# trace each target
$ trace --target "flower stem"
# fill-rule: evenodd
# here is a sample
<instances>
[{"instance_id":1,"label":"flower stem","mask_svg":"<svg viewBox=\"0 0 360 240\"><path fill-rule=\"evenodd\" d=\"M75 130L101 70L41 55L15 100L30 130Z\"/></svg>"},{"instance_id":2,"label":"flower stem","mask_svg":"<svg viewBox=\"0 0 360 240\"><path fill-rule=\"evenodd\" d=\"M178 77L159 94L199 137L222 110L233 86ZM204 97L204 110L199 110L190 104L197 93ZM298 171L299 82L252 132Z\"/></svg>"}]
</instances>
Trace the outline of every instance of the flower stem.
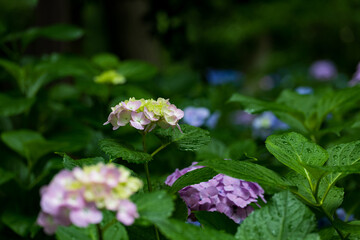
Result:
<instances>
[{"instance_id":1,"label":"flower stem","mask_svg":"<svg viewBox=\"0 0 360 240\"><path fill-rule=\"evenodd\" d=\"M145 163L144 165L146 174L148 189L149 192L152 192L152 186L150 176L149 170L148 163Z\"/></svg>"},{"instance_id":2,"label":"flower stem","mask_svg":"<svg viewBox=\"0 0 360 240\"><path fill-rule=\"evenodd\" d=\"M152 192L152 186L150 176L148 164L148 162L147 161L144 165L147 179L148 189L149 192ZM142 140L143 150L146 154L147 151L146 146L146 133L142 133ZM160 240L159 232L156 226L154 224L154 228L156 237L157 240Z\"/></svg>"},{"instance_id":3,"label":"flower stem","mask_svg":"<svg viewBox=\"0 0 360 240\"><path fill-rule=\"evenodd\" d=\"M147 161L144 165L147 181L148 189L149 192L152 192L152 186L150 176L148 163ZM147 151L146 146L146 134L144 133L142 133L142 140L143 150L146 154Z\"/></svg>"},{"instance_id":4,"label":"flower stem","mask_svg":"<svg viewBox=\"0 0 360 240\"><path fill-rule=\"evenodd\" d=\"M96 224L96 226L98 234L98 238L99 240L103 240L103 234L100 224Z\"/></svg>"}]
</instances>

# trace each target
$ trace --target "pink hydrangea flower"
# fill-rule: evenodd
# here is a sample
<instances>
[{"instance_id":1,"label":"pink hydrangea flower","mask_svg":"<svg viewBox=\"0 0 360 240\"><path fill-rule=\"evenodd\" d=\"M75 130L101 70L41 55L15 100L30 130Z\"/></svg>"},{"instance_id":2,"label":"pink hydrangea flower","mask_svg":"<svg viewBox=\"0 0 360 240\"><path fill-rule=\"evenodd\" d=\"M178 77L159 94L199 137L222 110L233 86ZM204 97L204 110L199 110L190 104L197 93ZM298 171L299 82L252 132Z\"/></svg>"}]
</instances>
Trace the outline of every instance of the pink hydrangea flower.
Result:
<instances>
[{"instance_id":1,"label":"pink hydrangea flower","mask_svg":"<svg viewBox=\"0 0 360 240\"><path fill-rule=\"evenodd\" d=\"M83 168L76 167L71 171L67 170L63 170L56 175L48 186L43 187L40 192L41 196L40 206L41 210L37 220L38 225L43 226L46 234L53 234L59 225L68 226L73 224L79 227L86 227L90 224L96 224L102 222L102 209L106 209L117 212L117 219L125 225L131 225L138 216L136 205L129 200L130 196L142 187L142 182L137 178L131 176L130 171L123 167L118 167L112 164L105 165L101 163L93 166L86 166Z\"/></svg>"},{"instance_id":2,"label":"pink hydrangea flower","mask_svg":"<svg viewBox=\"0 0 360 240\"><path fill-rule=\"evenodd\" d=\"M174 105L170 103L168 99L158 98L156 101L152 99L148 100L143 99L137 100L134 98L130 98L130 99L120 103L112 108L112 112L109 114L108 119L104 124L105 125L110 123L113 127L113 130L115 130L122 126L129 124L136 129L141 130L145 132L149 132L153 130L157 125L163 128L173 127L177 127L181 130L178 121L184 117L184 112L180 109L179 109Z\"/></svg>"},{"instance_id":3,"label":"pink hydrangea flower","mask_svg":"<svg viewBox=\"0 0 360 240\"><path fill-rule=\"evenodd\" d=\"M223 174L219 174L209 181L187 186L179 191L180 196L187 205L189 218L194 218L190 211L217 211L223 213L235 222L239 223L247 217L254 209L249 204L254 203L260 207L257 202L260 197L265 203L266 201L264 198L264 191L259 184L252 182L248 182L243 180L230 177ZM176 169L174 173L168 176L165 183L171 187L178 178L186 173L202 167L197 165L195 161L190 167L180 170Z\"/></svg>"}]
</instances>

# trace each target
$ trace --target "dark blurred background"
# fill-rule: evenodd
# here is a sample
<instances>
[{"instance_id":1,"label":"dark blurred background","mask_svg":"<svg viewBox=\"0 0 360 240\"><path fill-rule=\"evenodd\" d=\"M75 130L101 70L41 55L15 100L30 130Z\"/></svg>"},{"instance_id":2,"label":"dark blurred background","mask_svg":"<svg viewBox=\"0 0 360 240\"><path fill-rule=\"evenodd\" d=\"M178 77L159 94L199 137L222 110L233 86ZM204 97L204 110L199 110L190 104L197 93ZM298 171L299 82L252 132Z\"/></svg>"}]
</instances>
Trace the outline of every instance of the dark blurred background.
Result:
<instances>
[{"instance_id":1,"label":"dark blurred background","mask_svg":"<svg viewBox=\"0 0 360 240\"><path fill-rule=\"evenodd\" d=\"M21 29L37 26L45 26L57 23L74 24L84 29L86 34L78 42L62 43L41 39L34 42L27 50L29 54L40 54L58 51L73 52L88 56L101 52L111 52L116 54L122 59L138 59L148 61L162 68L172 61L184 61L199 70L215 68L237 69L250 75L261 75L268 72L272 72L284 67L297 66L307 66L317 59L329 59L342 71L350 76L354 72L360 56L360 13L360 0L317 0L306 2L299 0L280 1L240 0L203 0L193 1L171 0L121 0L117 1L79 0L20 0L14 1L0 0L0 17L7 20L1 25L2 31Z\"/></svg>"}]
</instances>

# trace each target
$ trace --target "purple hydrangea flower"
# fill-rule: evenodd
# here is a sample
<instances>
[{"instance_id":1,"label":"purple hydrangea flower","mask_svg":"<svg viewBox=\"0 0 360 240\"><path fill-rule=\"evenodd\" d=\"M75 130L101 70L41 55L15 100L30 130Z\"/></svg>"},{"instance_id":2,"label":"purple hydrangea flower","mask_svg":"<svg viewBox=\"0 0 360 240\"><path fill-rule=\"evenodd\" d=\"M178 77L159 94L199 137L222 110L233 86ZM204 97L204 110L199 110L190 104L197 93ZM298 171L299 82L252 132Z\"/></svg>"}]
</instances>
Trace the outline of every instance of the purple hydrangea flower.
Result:
<instances>
[{"instance_id":1,"label":"purple hydrangea flower","mask_svg":"<svg viewBox=\"0 0 360 240\"><path fill-rule=\"evenodd\" d=\"M228 83L232 83L235 84L239 83L243 75L238 71L232 70L224 70L226 69L220 70L214 69L210 69L209 71L208 69L206 76L208 81L210 85L215 85L213 86L226 84Z\"/></svg>"},{"instance_id":2,"label":"purple hydrangea flower","mask_svg":"<svg viewBox=\"0 0 360 240\"><path fill-rule=\"evenodd\" d=\"M352 78L350 82L349 81L349 86L354 86L360 83L360 62L357 66L357 69Z\"/></svg>"},{"instance_id":3,"label":"purple hydrangea flower","mask_svg":"<svg viewBox=\"0 0 360 240\"><path fill-rule=\"evenodd\" d=\"M311 66L309 72L312 77L318 80L322 81L326 81L336 77L337 73L337 70L335 65L331 61L327 60L321 60L314 62Z\"/></svg>"},{"instance_id":4,"label":"purple hydrangea flower","mask_svg":"<svg viewBox=\"0 0 360 240\"><path fill-rule=\"evenodd\" d=\"M188 215L190 219L195 217L191 213L191 211L217 211L223 213L235 222L239 223L249 215L254 210L249 204L254 203L258 205L258 198L261 198L265 203L266 201L263 196L264 191L259 184L230 177L223 174L219 174L209 181L187 186L179 191L180 196L184 201L188 208ZM190 167L179 170L178 169L166 179L165 183L170 186L181 176L190 171L204 167L202 166L194 166L198 163L194 162Z\"/></svg>"},{"instance_id":5,"label":"purple hydrangea flower","mask_svg":"<svg viewBox=\"0 0 360 240\"><path fill-rule=\"evenodd\" d=\"M208 117L209 119L210 114L210 110L204 107L195 107L189 106L184 109L184 119L183 117L184 122L188 124L193 126L198 127L202 126L205 122Z\"/></svg>"},{"instance_id":6,"label":"purple hydrangea flower","mask_svg":"<svg viewBox=\"0 0 360 240\"><path fill-rule=\"evenodd\" d=\"M285 123L279 120L272 112L268 111L266 111L261 114L255 118L252 124L253 133L254 137L258 137L262 139L264 139L270 135L276 130L284 130L289 129L289 126Z\"/></svg>"},{"instance_id":7,"label":"purple hydrangea flower","mask_svg":"<svg viewBox=\"0 0 360 240\"><path fill-rule=\"evenodd\" d=\"M106 209L117 212L117 219L125 225L131 225L138 216L136 206L127 199L142 187L142 182L137 178L130 176L130 171L122 167L118 167L112 164L105 165L100 163L93 166L86 166L83 168L76 167L71 171L67 170L63 170L56 175L49 185L41 188L41 211L37 220L38 225L43 226L46 234L53 234L59 225L68 226L73 224L79 227L86 227L90 224L96 224L102 222L102 214L101 209Z\"/></svg>"},{"instance_id":8,"label":"purple hydrangea flower","mask_svg":"<svg viewBox=\"0 0 360 240\"><path fill-rule=\"evenodd\" d=\"M295 90L298 94L303 95L308 95L313 93L313 89L311 87L303 86L299 86L301 87L297 87Z\"/></svg>"}]
</instances>

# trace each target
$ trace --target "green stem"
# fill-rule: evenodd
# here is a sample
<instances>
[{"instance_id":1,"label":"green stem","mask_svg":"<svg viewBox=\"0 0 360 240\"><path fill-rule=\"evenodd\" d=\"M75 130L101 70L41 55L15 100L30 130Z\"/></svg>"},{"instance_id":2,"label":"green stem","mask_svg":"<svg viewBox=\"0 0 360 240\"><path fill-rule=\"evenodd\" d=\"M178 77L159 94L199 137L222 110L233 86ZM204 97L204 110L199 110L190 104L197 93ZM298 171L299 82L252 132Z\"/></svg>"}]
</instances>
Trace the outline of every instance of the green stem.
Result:
<instances>
[{"instance_id":1,"label":"green stem","mask_svg":"<svg viewBox=\"0 0 360 240\"><path fill-rule=\"evenodd\" d=\"M324 212L326 216L329 220L331 224L338 234L342 240L346 239L345 238L345 237L341 231L341 230L336 227L334 223L333 218L322 206L321 208L323 212Z\"/></svg>"},{"instance_id":2,"label":"green stem","mask_svg":"<svg viewBox=\"0 0 360 240\"><path fill-rule=\"evenodd\" d=\"M151 155L151 157L152 157L162 150L163 149L167 147L170 143L167 143L162 145L154 151Z\"/></svg>"},{"instance_id":3,"label":"green stem","mask_svg":"<svg viewBox=\"0 0 360 240\"><path fill-rule=\"evenodd\" d=\"M152 192L152 186L150 176L148 164L148 163L147 161L144 165L145 170L146 174L148 189L149 192Z\"/></svg>"},{"instance_id":4,"label":"green stem","mask_svg":"<svg viewBox=\"0 0 360 240\"><path fill-rule=\"evenodd\" d=\"M150 176L148 164L148 162L147 161L144 165L147 179L148 189L149 192L152 192L152 186ZM147 151L146 146L146 133L142 133L142 140L143 150L146 154ZM156 237L157 240L160 240L159 232L156 226L154 224L154 228ZM159 151L163 148L161 148ZM156 154L155 152L154 156Z\"/></svg>"},{"instance_id":5,"label":"green stem","mask_svg":"<svg viewBox=\"0 0 360 240\"><path fill-rule=\"evenodd\" d=\"M148 189L149 192L152 192L152 186L150 176L148 163L147 161L144 165L147 181ZM144 133L142 133L142 140L143 150L146 154L147 151L146 146L146 134Z\"/></svg>"},{"instance_id":6,"label":"green stem","mask_svg":"<svg viewBox=\"0 0 360 240\"><path fill-rule=\"evenodd\" d=\"M96 224L96 226L98 234L98 238L99 240L103 240L103 234L100 224Z\"/></svg>"},{"instance_id":7,"label":"green stem","mask_svg":"<svg viewBox=\"0 0 360 240\"><path fill-rule=\"evenodd\" d=\"M105 233L106 230L118 221L117 220L115 217L112 221L107 224L102 228L102 232Z\"/></svg>"}]
</instances>

